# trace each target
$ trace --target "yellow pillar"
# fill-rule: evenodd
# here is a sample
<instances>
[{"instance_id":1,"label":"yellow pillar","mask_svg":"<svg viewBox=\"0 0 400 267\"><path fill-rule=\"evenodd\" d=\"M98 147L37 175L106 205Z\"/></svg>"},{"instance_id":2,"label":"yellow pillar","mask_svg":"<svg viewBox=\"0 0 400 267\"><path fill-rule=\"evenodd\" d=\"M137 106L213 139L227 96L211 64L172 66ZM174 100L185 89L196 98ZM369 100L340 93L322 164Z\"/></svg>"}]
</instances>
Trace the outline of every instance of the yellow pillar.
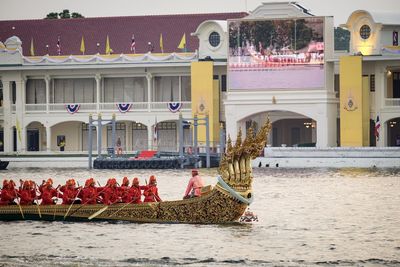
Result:
<instances>
[{"instance_id":1,"label":"yellow pillar","mask_svg":"<svg viewBox=\"0 0 400 267\"><path fill-rule=\"evenodd\" d=\"M209 116L210 138L210 145L214 147L219 144L219 85L218 80L213 80L213 62L208 61L204 62L193 62L191 65L191 87L192 115L197 114L199 118L204 118L207 113ZM199 145L205 145L206 137L205 127L201 125L198 129L198 135Z\"/></svg>"},{"instance_id":2,"label":"yellow pillar","mask_svg":"<svg viewBox=\"0 0 400 267\"><path fill-rule=\"evenodd\" d=\"M342 147L354 147L369 146L369 92L368 77L362 77L362 56L345 56L340 58L340 138Z\"/></svg>"}]
</instances>

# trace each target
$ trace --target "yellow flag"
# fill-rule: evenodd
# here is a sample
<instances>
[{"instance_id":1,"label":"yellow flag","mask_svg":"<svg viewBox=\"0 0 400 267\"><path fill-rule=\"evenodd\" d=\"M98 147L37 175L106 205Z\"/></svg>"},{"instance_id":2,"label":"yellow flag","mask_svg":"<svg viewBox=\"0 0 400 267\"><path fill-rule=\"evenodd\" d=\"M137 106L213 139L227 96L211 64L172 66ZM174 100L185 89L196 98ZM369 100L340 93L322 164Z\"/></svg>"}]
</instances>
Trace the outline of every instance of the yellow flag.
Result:
<instances>
[{"instance_id":1,"label":"yellow flag","mask_svg":"<svg viewBox=\"0 0 400 267\"><path fill-rule=\"evenodd\" d=\"M21 129L20 124L18 118L16 120L16 129L18 136L19 141L21 142L22 138L21 137Z\"/></svg>"},{"instance_id":2,"label":"yellow flag","mask_svg":"<svg viewBox=\"0 0 400 267\"><path fill-rule=\"evenodd\" d=\"M163 39L162 32L160 35L160 48L162 53L164 53Z\"/></svg>"},{"instance_id":3,"label":"yellow flag","mask_svg":"<svg viewBox=\"0 0 400 267\"><path fill-rule=\"evenodd\" d=\"M35 56L34 48L33 39L33 37L31 40L30 53L31 56Z\"/></svg>"},{"instance_id":4,"label":"yellow flag","mask_svg":"<svg viewBox=\"0 0 400 267\"><path fill-rule=\"evenodd\" d=\"M181 49L186 49L186 37L185 32L179 44L178 48Z\"/></svg>"},{"instance_id":5,"label":"yellow flag","mask_svg":"<svg viewBox=\"0 0 400 267\"><path fill-rule=\"evenodd\" d=\"M84 38L82 35L80 50L84 56L85 53L85 45Z\"/></svg>"},{"instance_id":6,"label":"yellow flag","mask_svg":"<svg viewBox=\"0 0 400 267\"><path fill-rule=\"evenodd\" d=\"M110 46L109 37L107 34L106 44L106 48L105 52L108 56L109 55L112 53L113 53L113 51Z\"/></svg>"}]
</instances>

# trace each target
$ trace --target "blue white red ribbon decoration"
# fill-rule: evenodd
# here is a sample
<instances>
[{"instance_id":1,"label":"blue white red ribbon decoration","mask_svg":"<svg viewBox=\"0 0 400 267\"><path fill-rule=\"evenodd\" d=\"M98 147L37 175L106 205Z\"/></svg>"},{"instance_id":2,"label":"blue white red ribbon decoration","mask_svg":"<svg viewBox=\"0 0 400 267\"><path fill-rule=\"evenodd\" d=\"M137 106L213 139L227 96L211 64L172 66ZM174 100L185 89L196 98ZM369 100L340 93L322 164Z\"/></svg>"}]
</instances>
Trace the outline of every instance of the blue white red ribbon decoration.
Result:
<instances>
[{"instance_id":1,"label":"blue white red ribbon decoration","mask_svg":"<svg viewBox=\"0 0 400 267\"><path fill-rule=\"evenodd\" d=\"M72 114L76 113L79 109L80 108L80 104L68 104L67 103L66 108L68 112L68 113Z\"/></svg>"},{"instance_id":2,"label":"blue white red ribbon decoration","mask_svg":"<svg viewBox=\"0 0 400 267\"><path fill-rule=\"evenodd\" d=\"M131 103L120 103L118 104L117 105L118 109L121 113L125 113L129 111L131 109L132 105Z\"/></svg>"},{"instance_id":3,"label":"blue white red ribbon decoration","mask_svg":"<svg viewBox=\"0 0 400 267\"><path fill-rule=\"evenodd\" d=\"M166 105L168 105L168 109L172 112L174 113L178 112L181 108L182 107L182 103L180 102L170 102Z\"/></svg>"}]
</instances>

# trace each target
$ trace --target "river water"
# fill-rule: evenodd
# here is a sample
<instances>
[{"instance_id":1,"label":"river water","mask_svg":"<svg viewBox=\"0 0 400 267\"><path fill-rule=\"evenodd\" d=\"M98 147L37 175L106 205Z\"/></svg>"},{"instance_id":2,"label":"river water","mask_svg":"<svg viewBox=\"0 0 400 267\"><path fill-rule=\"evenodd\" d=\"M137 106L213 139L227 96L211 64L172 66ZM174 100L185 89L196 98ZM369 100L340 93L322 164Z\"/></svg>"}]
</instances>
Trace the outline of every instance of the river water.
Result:
<instances>
[{"instance_id":1,"label":"river water","mask_svg":"<svg viewBox=\"0 0 400 267\"><path fill-rule=\"evenodd\" d=\"M82 223L20 221L16 222L0 222L0 266L173 266L177 265L194 266L400 266L400 169L383 170L375 169L265 169L255 169L254 192L255 200L249 209L258 215L259 221L249 224L215 225L163 224L110 223L106 222ZM185 170L137 170L131 171L68 169L11 169L0 173L0 179L33 179L39 182L44 178L53 177L56 185L71 177L76 178L82 185L86 178L93 176L103 184L108 177L115 177L121 180L123 176L140 177L142 184L152 173L157 176L160 195L164 200L181 199L191 171ZM216 170L200 170L206 184L216 184Z\"/></svg>"}]
</instances>

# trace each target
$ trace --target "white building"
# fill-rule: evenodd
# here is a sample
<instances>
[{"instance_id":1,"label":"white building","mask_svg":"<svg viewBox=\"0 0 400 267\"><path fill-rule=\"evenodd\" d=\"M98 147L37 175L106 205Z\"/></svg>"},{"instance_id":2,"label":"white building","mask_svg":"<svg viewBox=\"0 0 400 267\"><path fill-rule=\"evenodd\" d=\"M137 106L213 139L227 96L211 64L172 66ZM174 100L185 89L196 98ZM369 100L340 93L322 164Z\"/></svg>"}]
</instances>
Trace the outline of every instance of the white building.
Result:
<instances>
[{"instance_id":1,"label":"white building","mask_svg":"<svg viewBox=\"0 0 400 267\"><path fill-rule=\"evenodd\" d=\"M219 97L215 98L220 111L213 119L218 122L226 122L226 132L234 137L239 127L244 129L254 122L261 124L268 115L273 123L273 130L268 142L273 146L314 145L325 148L340 145L339 119L341 111L339 107L339 56L346 53L334 52L334 26L332 17L319 17L323 22L323 47L322 62L323 83L318 86L285 88L267 86L256 88L231 88L233 78L229 73L229 19L236 21L254 21L284 19L301 20L314 17L298 4L290 2L264 4L249 14L241 13L183 15L136 17L76 19L67 20L5 21L0 22L0 66L1 111L0 124L3 129L0 135L5 153L39 151L46 153L55 153L60 150L60 142L65 140L65 151L73 153L85 153L87 149L87 125L90 114L108 119L115 113L117 120L117 135L121 140L124 151L153 149L177 151L177 120L180 112L173 113L168 108L169 103L180 102L183 117L190 118L198 109L200 104L192 105L193 89L192 62L213 60L212 78L216 83ZM400 131L400 51L394 39L400 28L398 17L380 16L364 11L354 11L345 26L351 33L350 55L362 52L362 73L370 78L370 118L373 127L378 113L382 126L378 146L394 146ZM103 148L113 147L109 126L103 129ZM110 40L114 54L104 54L106 35ZM176 48L185 33L188 53ZM258 44L238 44L242 48L247 46L247 51L258 51ZM130 112L119 112L117 104L130 104ZM71 115L65 107L75 103L80 109ZM285 60L279 62L279 67L293 64ZM190 132L186 128L185 141L190 140ZM145 31L141 24L146 24L152 31ZM157 122L157 139L153 134ZM82 38L86 41L82 50ZM267 56L259 54L264 61Z\"/></svg>"}]
</instances>

